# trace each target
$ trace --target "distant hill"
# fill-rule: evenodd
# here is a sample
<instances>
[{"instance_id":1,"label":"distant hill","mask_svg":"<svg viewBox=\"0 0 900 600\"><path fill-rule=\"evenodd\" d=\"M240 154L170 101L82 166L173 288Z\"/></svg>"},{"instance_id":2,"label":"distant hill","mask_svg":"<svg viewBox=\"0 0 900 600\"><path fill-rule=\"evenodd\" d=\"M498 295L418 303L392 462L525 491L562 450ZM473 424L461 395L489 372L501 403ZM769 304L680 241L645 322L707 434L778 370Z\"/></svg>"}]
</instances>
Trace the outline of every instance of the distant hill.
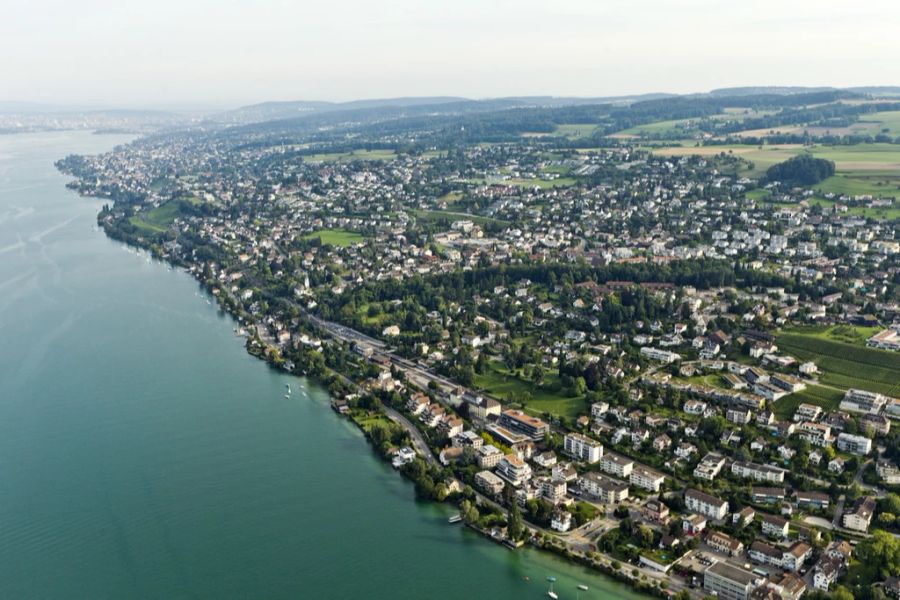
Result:
<instances>
[{"instance_id":1,"label":"distant hill","mask_svg":"<svg viewBox=\"0 0 900 600\"><path fill-rule=\"evenodd\" d=\"M789 95L810 93L837 90L838 88L828 86L814 87L792 86L747 86L743 87L718 88L707 93L711 96L728 96L733 97L738 96L767 94L768 95Z\"/></svg>"}]
</instances>

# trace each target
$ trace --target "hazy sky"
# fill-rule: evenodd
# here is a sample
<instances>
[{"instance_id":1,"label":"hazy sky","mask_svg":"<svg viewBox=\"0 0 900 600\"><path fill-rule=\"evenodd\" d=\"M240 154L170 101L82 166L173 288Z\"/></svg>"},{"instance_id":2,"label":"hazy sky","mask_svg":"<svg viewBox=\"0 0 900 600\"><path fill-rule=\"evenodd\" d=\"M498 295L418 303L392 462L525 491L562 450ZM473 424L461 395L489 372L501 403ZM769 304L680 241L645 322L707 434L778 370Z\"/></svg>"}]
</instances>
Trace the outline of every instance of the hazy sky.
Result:
<instances>
[{"instance_id":1,"label":"hazy sky","mask_svg":"<svg viewBox=\"0 0 900 600\"><path fill-rule=\"evenodd\" d=\"M612 95L653 91L690 92L737 85L900 85L900 0L444 0L0 0L0 100L95 104L110 106L230 106L269 100L312 99L336 100L417 95L457 95L480 98L514 95Z\"/></svg>"}]
</instances>

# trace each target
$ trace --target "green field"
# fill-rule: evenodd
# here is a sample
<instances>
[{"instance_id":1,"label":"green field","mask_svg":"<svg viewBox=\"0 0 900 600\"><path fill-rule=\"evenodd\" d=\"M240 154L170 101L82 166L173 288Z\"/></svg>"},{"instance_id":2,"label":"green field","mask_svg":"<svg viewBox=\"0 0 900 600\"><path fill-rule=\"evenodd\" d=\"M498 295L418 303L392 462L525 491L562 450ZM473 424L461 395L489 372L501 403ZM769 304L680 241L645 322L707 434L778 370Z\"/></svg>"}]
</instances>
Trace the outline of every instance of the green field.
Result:
<instances>
[{"instance_id":1,"label":"green field","mask_svg":"<svg viewBox=\"0 0 900 600\"><path fill-rule=\"evenodd\" d=\"M571 139L576 139L590 136L597 127L596 124L587 123L585 124L561 124L557 126L553 133L555 135L565 137Z\"/></svg>"},{"instance_id":2,"label":"green field","mask_svg":"<svg viewBox=\"0 0 900 600\"><path fill-rule=\"evenodd\" d=\"M524 404L530 411L574 418L589 411L584 396L571 397L563 390L558 377L555 373L547 372L543 386L538 386L510 373L502 363L490 362L486 373L475 375L475 386L504 401L512 394L518 403L524 396Z\"/></svg>"},{"instance_id":3,"label":"green field","mask_svg":"<svg viewBox=\"0 0 900 600\"><path fill-rule=\"evenodd\" d=\"M148 233L164 233L174 223L175 219L181 216L183 207L182 202L188 202L195 203L200 202L194 199L189 200L173 200L159 206L150 210L141 212L129 218L129 222L139 229Z\"/></svg>"},{"instance_id":4,"label":"green field","mask_svg":"<svg viewBox=\"0 0 900 600\"><path fill-rule=\"evenodd\" d=\"M844 394L841 390L815 385L809 385L806 390L786 396L778 400L774 404L774 411L779 420L790 420L797 408L802 403L812 404L821 407L825 410L833 410L837 409Z\"/></svg>"},{"instance_id":5,"label":"green field","mask_svg":"<svg viewBox=\"0 0 900 600\"><path fill-rule=\"evenodd\" d=\"M900 135L900 111L888 111L884 112L879 112L860 117L858 125L860 126L860 130L875 134L882 132L883 129L887 129L892 136Z\"/></svg>"},{"instance_id":6,"label":"green field","mask_svg":"<svg viewBox=\"0 0 900 600\"><path fill-rule=\"evenodd\" d=\"M858 388L894 396L900 395L900 353L871 349L858 344L830 339L827 333L815 332L786 332L777 336L777 344L785 352L802 361L814 361L821 371L820 382L824 385L841 389Z\"/></svg>"},{"instance_id":7,"label":"green field","mask_svg":"<svg viewBox=\"0 0 900 600\"><path fill-rule=\"evenodd\" d=\"M342 247L346 247L356 243L364 241L365 237L358 233L340 229L325 229L312 232L304 236L304 239L310 239L318 237L323 245L330 245Z\"/></svg>"},{"instance_id":8,"label":"green field","mask_svg":"<svg viewBox=\"0 0 900 600\"><path fill-rule=\"evenodd\" d=\"M660 121L637 126L617 132L609 137L618 137L622 138L635 137L639 137L643 135L668 134L676 132L684 132L687 136L691 132L697 132L696 128L690 125L698 119L678 119L676 120Z\"/></svg>"},{"instance_id":9,"label":"green field","mask_svg":"<svg viewBox=\"0 0 900 600\"><path fill-rule=\"evenodd\" d=\"M304 155L302 159L306 162L351 162L355 160L391 160L397 157L395 152L391 150L354 150L356 151L341 153L327 153Z\"/></svg>"},{"instance_id":10,"label":"green field","mask_svg":"<svg viewBox=\"0 0 900 600\"><path fill-rule=\"evenodd\" d=\"M770 166L784 161L798 154L803 150L803 146L792 144L759 146L734 144L726 145L692 146L659 147L652 149L653 153L660 156L667 156L676 157L694 155L712 157L723 153L736 155L753 163L753 167L741 173L750 176L761 176Z\"/></svg>"}]
</instances>

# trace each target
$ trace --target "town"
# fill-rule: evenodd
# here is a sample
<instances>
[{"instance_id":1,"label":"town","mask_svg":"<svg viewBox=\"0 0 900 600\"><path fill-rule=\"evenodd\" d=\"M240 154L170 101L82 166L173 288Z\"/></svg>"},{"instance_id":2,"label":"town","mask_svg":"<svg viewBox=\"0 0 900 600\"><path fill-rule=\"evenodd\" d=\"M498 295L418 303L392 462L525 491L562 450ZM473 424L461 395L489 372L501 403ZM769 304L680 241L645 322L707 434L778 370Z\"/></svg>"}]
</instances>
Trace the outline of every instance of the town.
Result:
<instances>
[{"instance_id":1,"label":"town","mask_svg":"<svg viewBox=\"0 0 900 600\"><path fill-rule=\"evenodd\" d=\"M220 129L153 134L106 154L60 161L78 193L112 200L97 218L108 234L189 271L236 321L250 352L291 373L315 377L330 387L334 409L359 424L378 452L415 483L418 497L455 504L464 523L512 549L528 543L603 572L649 594L682 598L771 599L900 597L900 244L897 183L844 190L834 181L861 181L821 156L824 140L808 134L775 163L749 159L717 118L709 118L712 133L687 120L690 140L676 147L620 125L634 118L613 111L616 123L573 121L547 128L544 113L532 120L514 110L460 117L452 129L436 116L290 129L283 121ZM757 118L749 106L778 100L737 98L724 114L734 120ZM897 147L889 138L845 141L847 147ZM821 106L820 94L780 109L785 113ZM663 104L651 104L649 122L676 119ZM829 170L812 183L791 179L792 171ZM896 107L868 98L876 115ZM830 99L842 111L861 106ZM773 144L789 134L772 130Z\"/></svg>"}]
</instances>

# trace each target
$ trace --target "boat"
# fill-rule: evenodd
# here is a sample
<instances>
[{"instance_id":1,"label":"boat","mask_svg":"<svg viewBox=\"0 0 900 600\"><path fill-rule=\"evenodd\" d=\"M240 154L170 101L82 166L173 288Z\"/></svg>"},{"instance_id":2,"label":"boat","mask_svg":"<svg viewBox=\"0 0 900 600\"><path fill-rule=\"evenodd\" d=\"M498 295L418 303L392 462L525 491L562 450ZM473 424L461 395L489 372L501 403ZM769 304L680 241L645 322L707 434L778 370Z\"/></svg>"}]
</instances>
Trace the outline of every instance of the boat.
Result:
<instances>
[{"instance_id":1,"label":"boat","mask_svg":"<svg viewBox=\"0 0 900 600\"><path fill-rule=\"evenodd\" d=\"M462 517L458 514L452 516L448 519L448 523L450 524L454 524L458 523L462 521Z\"/></svg>"},{"instance_id":2,"label":"boat","mask_svg":"<svg viewBox=\"0 0 900 600\"><path fill-rule=\"evenodd\" d=\"M576 587L580 590L583 591L588 591L589 589L588 585L580 584Z\"/></svg>"},{"instance_id":3,"label":"boat","mask_svg":"<svg viewBox=\"0 0 900 600\"><path fill-rule=\"evenodd\" d=\"M556 582L556 577L550 576L546 578L550 583L550 587L547 593L548 597L552 598L554 600L558 600L558 596L553 590L553 583Z\"/></svg>"}]
</instances>

